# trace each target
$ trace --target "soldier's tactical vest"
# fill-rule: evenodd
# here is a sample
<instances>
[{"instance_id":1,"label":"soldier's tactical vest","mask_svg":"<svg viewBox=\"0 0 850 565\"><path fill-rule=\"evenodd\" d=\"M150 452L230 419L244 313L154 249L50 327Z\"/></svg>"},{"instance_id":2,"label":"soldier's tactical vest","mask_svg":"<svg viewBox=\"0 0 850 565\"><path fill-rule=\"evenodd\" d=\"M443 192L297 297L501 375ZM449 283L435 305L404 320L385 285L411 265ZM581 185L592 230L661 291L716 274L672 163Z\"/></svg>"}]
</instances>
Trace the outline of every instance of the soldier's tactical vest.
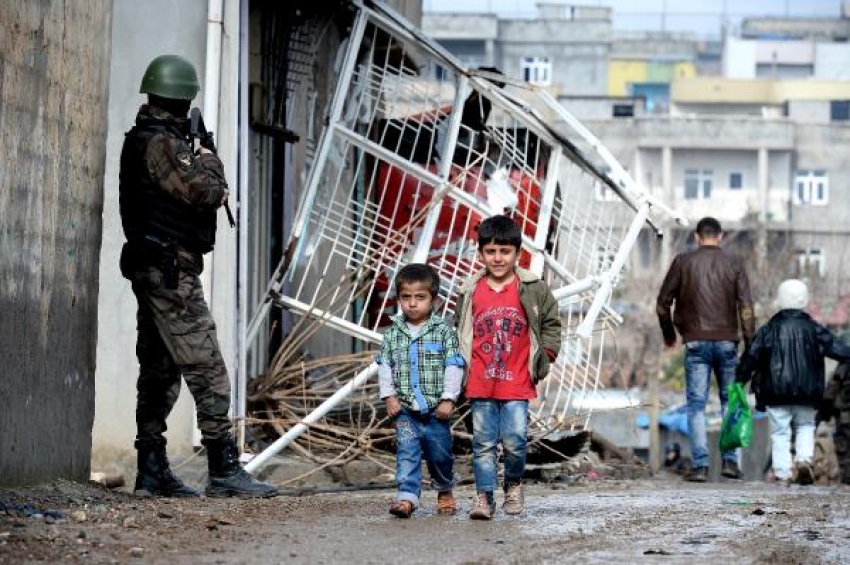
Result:
<instances>
[{"instance_id":1,"label":"soldier's tactical vest","mask_svg":"<svg viewBox=\"0 0 850 565\"><path fill-rule=\"evenodd\" d=\"M136 125L126 135L121 157L119 189L120 212L125 236L130 244L144 245L146 240L150 238L171 244L175 244L191 252L202 254L212 250L215 242L216 224L216 213L214 209L200 210L170 196L151 178L146 166L144 156L149 142L153 136L161 133L178 138L184 137L176 127L165 122Z\"/></svg>"}]
</instances>

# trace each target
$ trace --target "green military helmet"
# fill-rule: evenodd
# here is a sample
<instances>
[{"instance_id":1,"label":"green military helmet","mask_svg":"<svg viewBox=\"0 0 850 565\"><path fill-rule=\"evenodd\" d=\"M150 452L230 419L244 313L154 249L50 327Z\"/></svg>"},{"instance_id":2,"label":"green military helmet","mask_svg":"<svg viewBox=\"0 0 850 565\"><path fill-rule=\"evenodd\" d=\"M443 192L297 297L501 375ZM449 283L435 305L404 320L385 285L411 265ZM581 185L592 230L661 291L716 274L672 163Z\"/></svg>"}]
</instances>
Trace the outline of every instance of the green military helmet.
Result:
<instances>
[{"instance_id":1,"label":"green military helmet","mask_svg":"<svg viewBox=\"0 0 850 565\"><path fill-rule=\"evenodd\" d=\"M140 88L140 93L152 94L160 97L173 99L192 100L198 93L200 86L195 68L187 59L176 55L162 55L151 61L143 77Z\"/></svg>"}]
</instances>

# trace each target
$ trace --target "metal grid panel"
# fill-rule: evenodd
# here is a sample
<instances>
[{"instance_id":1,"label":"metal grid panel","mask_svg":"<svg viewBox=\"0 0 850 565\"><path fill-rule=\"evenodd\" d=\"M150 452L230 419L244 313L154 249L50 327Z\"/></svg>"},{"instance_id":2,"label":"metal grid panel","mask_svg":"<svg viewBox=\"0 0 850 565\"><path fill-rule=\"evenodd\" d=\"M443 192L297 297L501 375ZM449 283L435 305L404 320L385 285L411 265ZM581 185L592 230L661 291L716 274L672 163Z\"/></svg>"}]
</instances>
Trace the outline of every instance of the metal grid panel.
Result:
<instances>
[{"instance_id":1,"label":"metal grid panel","mask_svg":"<svg viewBox=\"0 0 850 565\"><path fill-rule=\"evenodd\" d=\"M622 275L626 259L654 201L641 192L597 140L544 93L529 89L520 96L498 76L471 74L438 47L382 7L362 8L354 30L330 118L317 152L293 236L294 252L284 271L292 293L277 300L298 315L314 318L367 344L380 342L380 332L395 311L393 281L398 268L409 262L428 262L441 273L442 314L452 315L458 289L479 267L474 229L484 217L507 212L521 225L524 241L519 263L546 278L558 298L564 323L562 351L533 408L536 425L543 431L577 425L574 400L597 390L606 331L622 322L609 306L611 291ZM615 172L610 178L583 155L586 149ZM546 121L563 121L575 139L564 139ZM614 198L605 197L601 185L613 190ZM355 381L369 377L365 370Z\"/></svg>"}]
</instances>

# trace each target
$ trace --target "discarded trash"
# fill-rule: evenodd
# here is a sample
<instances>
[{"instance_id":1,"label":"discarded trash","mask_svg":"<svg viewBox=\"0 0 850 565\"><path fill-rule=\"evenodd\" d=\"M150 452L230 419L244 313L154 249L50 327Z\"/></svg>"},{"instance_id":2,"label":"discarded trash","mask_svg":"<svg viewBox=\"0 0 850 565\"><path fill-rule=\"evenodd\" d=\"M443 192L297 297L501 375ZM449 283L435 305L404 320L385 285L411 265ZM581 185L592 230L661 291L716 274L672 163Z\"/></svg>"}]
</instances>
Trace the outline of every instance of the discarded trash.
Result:
<instances>
[{"instance_id":1,"label":"discarded trash","mask_svg":"<svg viewBox=\"0 0 850 565\"><path fill-rule=\"evenodd\" d=\"M125 479L123 474L118 473L92 472L89 479L93 482L108 488L118 488L125 485Z\"/></svg>"},{"instance_id":2,"label":"discarded trash","mask_svg":"<svg viewBox=\"0 0 850 565\"><path fill-rule=\"evenodd\" d=\"M4 513L11 517L20 517L38 519L44 519L49 518L53 520L61 520L65 519L65 515L61 512L55 510L39 508L31 504L17 504L0 501L0 513Z\"/></svg>"}]
</instances>

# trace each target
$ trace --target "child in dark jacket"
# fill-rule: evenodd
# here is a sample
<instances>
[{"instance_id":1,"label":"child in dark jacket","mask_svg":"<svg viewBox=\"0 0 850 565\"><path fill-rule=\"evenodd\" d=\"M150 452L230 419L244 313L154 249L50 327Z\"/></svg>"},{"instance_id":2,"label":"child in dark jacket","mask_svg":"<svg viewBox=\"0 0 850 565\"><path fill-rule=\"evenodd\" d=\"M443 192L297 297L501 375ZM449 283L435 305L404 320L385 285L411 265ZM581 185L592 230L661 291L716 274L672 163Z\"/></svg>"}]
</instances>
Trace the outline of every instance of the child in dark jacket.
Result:
<instances>
[{"instance_id":1,"label":"child in dark jacket","mask_svg":"<svg viewBox=\"0 0 850 565\"><path fill-rule=\"evenodd\" d=\"M850 349L802 310L808 304L808 291L806 283L792 278L781 283L778 289L777 304L779 311L757 332L752 344L743 355L737 370L737 382L747 383L754 375L752 389L756 396L756 406L767 408L771 433L773 466L776 480L786 483L813 484L812 460L814 452L815 416L825 390L824 356L844 362L850 360ZM791 427L796 431L794 439L796 452L793 473L791 455Z\"/></svg>"}]
</instances>

